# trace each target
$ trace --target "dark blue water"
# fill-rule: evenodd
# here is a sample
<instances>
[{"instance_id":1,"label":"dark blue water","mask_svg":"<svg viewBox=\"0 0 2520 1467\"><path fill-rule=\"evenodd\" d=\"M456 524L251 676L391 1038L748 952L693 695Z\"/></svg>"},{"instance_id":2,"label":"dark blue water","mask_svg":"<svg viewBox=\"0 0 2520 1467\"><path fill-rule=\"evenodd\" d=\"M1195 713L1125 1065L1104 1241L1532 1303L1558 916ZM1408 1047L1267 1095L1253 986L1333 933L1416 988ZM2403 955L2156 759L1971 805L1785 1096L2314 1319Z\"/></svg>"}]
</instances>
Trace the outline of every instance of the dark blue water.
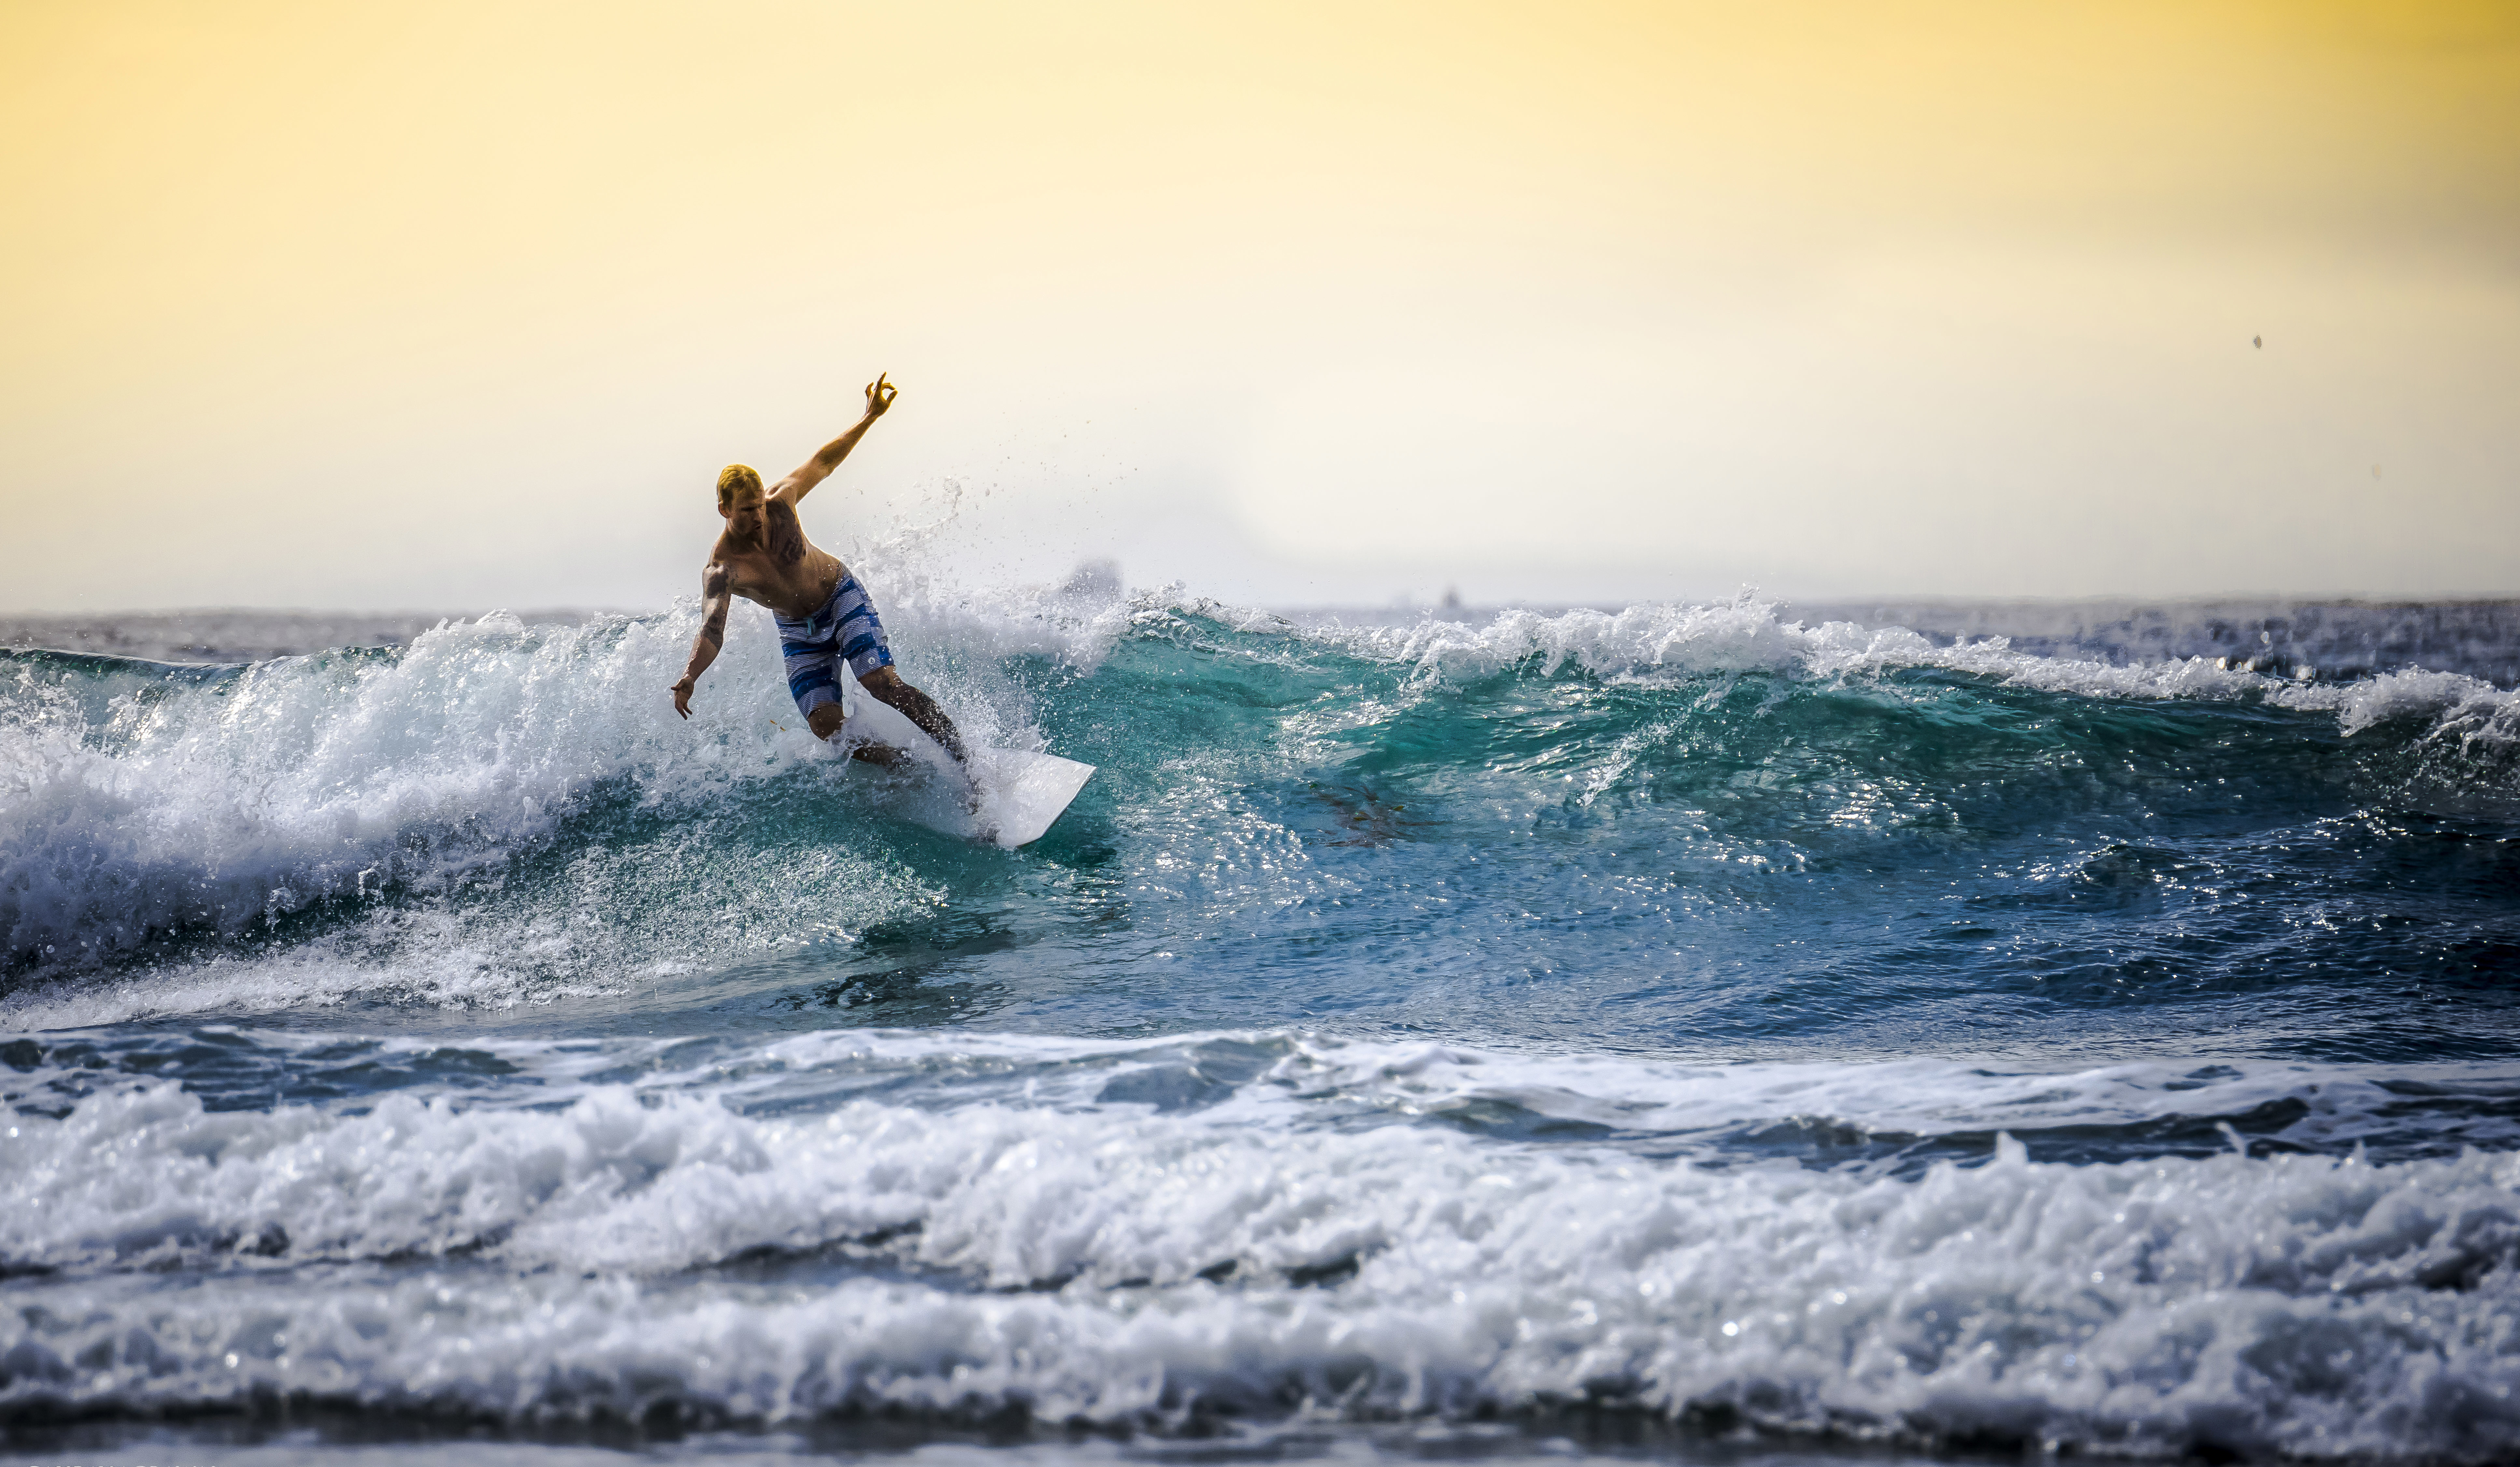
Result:
<instances>
[{"instance_id":1,"label":"dark blue water","mask_svg":"<svg viewBox=\"0 0 2520 1467\"><path fill-rule=\"evenodd\" d=\"M2520 1448L2520 725L2498 606L2156 618L2020 607L2021 646L1972 628L1830 620L1754 601L1355 624L1148 598L1099 605L1011 593L896 609L905 669L983 743L1049 749L1100 769L1047 838L1011 852L922 824L936 792L832 756L795 727L764 625L741 625L689 725L664 704L692 615L451 624L397 647L182 667L94 654L0 651L0 1428L30 1448L166 1439L240 1452L475 1437L691 1451L878 1449L974 1440L1002 1452L1490 1452L2065 1449L2489 1460Z\"/></svg>"}]
</instances>

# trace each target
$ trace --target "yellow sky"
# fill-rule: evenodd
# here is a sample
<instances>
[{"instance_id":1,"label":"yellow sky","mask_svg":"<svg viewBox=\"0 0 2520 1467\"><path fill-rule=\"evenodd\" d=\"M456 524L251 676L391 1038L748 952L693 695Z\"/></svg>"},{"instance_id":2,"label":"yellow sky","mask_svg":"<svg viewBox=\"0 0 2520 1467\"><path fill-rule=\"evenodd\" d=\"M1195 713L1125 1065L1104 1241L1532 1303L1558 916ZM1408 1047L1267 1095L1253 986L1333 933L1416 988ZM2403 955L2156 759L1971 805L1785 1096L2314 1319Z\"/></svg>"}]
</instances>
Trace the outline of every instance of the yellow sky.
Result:
<instances>
[{"instance_id":1,"label":"yellow sky","mask_svg":"<svg viewBox=\"0 0 2520 1467\"><path fill-rule=\"evenodd\" d=\"M707 484L728 459L781 471L848 421L858 383L887 367L906 394L807 525L841 550L935 514L950 483L968 492L944 545L962 576L1051 578L1082 555L1118 554L1130 578L1282 603L1378 601L1457 584L1473 600L1708 594L1750 582L1786 594L2520 593L2520 4L1019 5L16 4L0 9L0 525L11 606L654 604L688 590L714 525Z\"/></svg>"}]
</instances>

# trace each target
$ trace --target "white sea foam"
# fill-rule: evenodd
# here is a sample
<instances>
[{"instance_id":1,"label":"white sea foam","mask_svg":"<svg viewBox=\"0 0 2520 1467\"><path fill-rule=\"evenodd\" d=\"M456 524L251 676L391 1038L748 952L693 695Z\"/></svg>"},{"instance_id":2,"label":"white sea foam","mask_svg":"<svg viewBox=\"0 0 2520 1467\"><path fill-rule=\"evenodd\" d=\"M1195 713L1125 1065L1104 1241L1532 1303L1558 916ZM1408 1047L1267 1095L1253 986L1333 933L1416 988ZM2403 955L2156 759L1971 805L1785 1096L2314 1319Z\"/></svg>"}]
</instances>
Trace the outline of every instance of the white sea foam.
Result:
<instances>
[{"instance_id":1,"label":"white sea foam","mask_svg":"<svg viewBox=\"0 0 2520 1467\"><path fill-rule=\"evenodd\" d=\"M885 860L846 850L731 850L707 843L713 832L703 826L683 838L626 853L598 850L572 861L553 885L506 890L444 908L371 906L334 929L296 944L195 957L103 979L77 975L25 985L0 997L0 1029L43 1031L208 1014L270 1014L371 1001L493 1013L534 1003L670 990L690 973L749 955L847 937L848 927L934 909L943 895ZM750 881L742 903L728 901L729 883ZM675 860L683 844L704 848L704 859Z\"/></svg>"},{"instance_id":2,"label":"white sea foam","mask_svg":"<svg viewBox=\"0 0 2520 1467\"><path fill-rule=\"evenodd\" d=\"M1296 1127L1232 1104L1177 1115L1135 1104L910 1106L861 1098L813 1116L745 1118L703 1096L595 1087L559 1111L468 1110L393 1096L356 1117L310 1108L215 1114L170 1085L148 1083L82 1100L62 1120L21 1115L0 1146L0 1250L14 1266L114 1269L71 1282L23 1281L0 1330L1 1400L164 1407L280 1389L531 1420L639 1410L659 1400L761 1423L881 1406L944 1415L1020 1403L1042 1417L1159 1425L1201 1403L1242 1411L1453 1412L1596 1398L1665 1413L1724 1408L1777 1429L2173 1452L2205 1445L2259 1453L2493 1456L2520 1448L2512 1322L2520 1305L2520 1155L2483 1152L2389 1165L2302 1156L2043 1165L2007 1141L1992 1164L1895 1178L1773 1164L1714 1168L1606 1147L1511 1143L1423 1125ZM707 1266L889 1236L878 1253L913 1272L802 1287ZM1297 1060L1315 1082L1390 1085L1488 1061L1389 1048ZM161 1289L148 1266L228 1253L187 1289ZM471 1260L379 1270L379 1262L467 1251ZM1556 1089L1584 1095L1601 1076L1556 1072ZM1842 1084L1892 1098L1899 1075ZM1771 1072L1749 1076L1753 1094L1792 1088ZM1294 1103L1261 1081L1256 1105Z\"/></svg>"},{"instance_id":3,"label":"white sea foam","mask_svg":"<svg viewBox=\"0 0 2520 1467\"><path fill-rule=\"evenodd\" d=\"M688 725L675 719L663 690L680 670L694 622L686 611L529 631L510 616L443 626L421 636L399 657L285 657L213 684L173 683L117 698L104 727L89 727L69 689L23 666L0 696L0 946L72 964L82 953L127 945L151 929L207 922L233 931L324 899L460 885L542 839L594 789L617 783L649 807L699 808L736 785L804 771L822 779L844 778L844 767L802 730L786 698L767 627L740 626Z\"/></svg>"}]
</instances>

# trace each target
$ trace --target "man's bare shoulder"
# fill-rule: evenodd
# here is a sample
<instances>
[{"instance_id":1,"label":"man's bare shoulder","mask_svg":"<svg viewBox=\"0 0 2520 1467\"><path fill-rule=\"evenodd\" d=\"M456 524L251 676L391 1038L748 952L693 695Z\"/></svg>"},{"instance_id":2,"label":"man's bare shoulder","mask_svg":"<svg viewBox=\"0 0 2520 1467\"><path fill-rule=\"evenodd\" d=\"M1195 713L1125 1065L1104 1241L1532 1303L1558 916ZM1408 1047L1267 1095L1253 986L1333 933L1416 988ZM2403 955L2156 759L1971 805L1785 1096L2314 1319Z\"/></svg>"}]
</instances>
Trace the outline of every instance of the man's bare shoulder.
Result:
<instances>
[{"instance_id":1,"label":"man's bare shoulder","mask_svg":"<svg viewBox=\"0 0 2520 1467\"><path fill-rule=\"evenodd\" d=\"M734 544L731 537L722 534L712 547L709 558L703 568L703 587L754 600L750 583L757 579L759 554L741 549Z\"/></svg>"}]
</instances>

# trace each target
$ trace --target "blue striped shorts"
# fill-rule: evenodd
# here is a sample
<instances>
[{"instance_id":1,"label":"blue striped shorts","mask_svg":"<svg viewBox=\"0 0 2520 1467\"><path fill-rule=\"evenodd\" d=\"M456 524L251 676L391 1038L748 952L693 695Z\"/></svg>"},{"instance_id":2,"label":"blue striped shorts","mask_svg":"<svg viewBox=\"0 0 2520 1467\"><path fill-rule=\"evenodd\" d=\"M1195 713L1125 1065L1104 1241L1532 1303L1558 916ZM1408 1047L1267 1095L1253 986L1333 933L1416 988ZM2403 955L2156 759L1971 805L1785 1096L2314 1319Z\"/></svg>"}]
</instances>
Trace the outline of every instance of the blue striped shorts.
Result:
<instances>
[{"instance_id":1,"label":"blue striped shorts","mask_svg":"<svg viewBox=\"0 0 2520 1467\"><path fill-rule=\"evenodd\" d=\"M893 663L887 638L868 596L852 575L842 575L823 607L802 622L774 614L790 692L799 710L810 718L815 707L840 701L836 665L844 660L859 679Z\"/></svg>"}]
</instances>

